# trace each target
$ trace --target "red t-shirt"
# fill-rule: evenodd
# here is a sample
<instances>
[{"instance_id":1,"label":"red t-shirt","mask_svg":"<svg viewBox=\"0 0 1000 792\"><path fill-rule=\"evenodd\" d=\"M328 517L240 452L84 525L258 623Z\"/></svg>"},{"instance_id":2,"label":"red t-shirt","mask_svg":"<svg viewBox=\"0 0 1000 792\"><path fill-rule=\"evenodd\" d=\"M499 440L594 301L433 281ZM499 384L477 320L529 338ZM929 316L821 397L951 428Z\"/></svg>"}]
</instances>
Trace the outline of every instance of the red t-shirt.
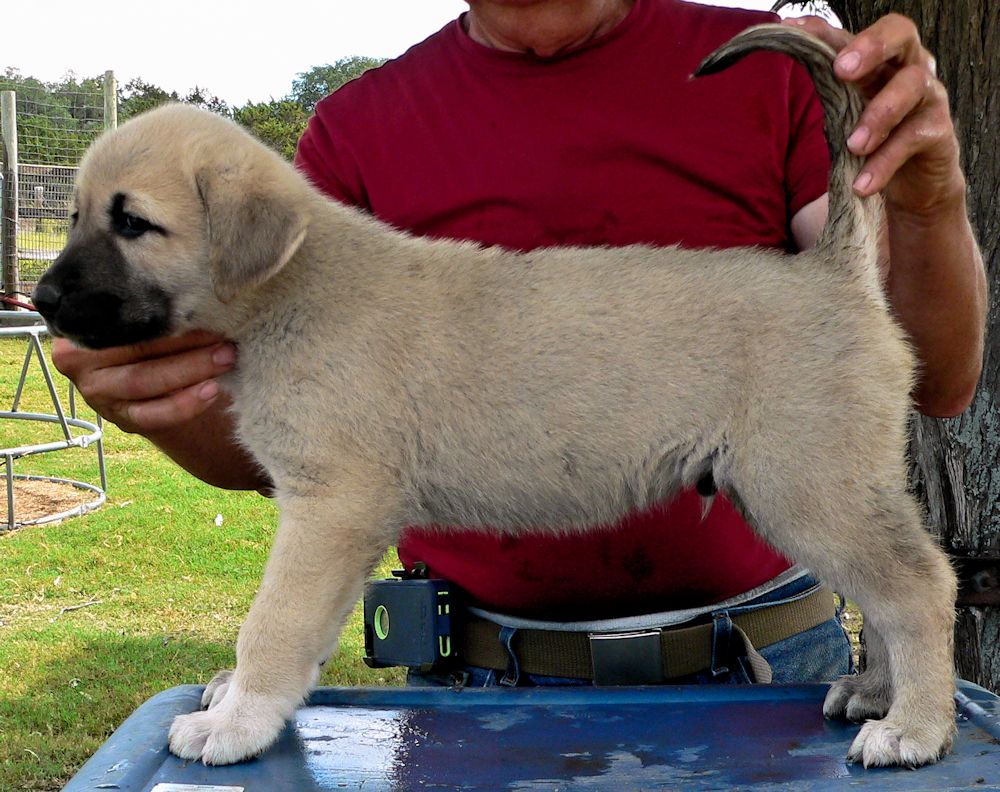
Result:
<instances>
[{"instance_id":1,"label":"red t-shirt","mask_svg":"<svg viewBox=\"0 0 1000 792\"><path fill-rule=\"evenodd\" d=\"M689 76L704 56L745 26L775 19L771 14L706 7L673 0L637 0L628 17L606 35L571 53L548 60L490 49L471 40L457 20L395 60L346 85L319 104L299 146L296 164L324 191L415 234L469 240L523 250L552 245L682 244L689 247L758 245L791 249L789 220L803 206L825 193L829 163L818 102L805 71L782 56L758 52L723 74L692 81ZM764 544L721 495L703 520L699 496L687 490L672 502L585 536L502 538L476 532L407 530L398 548L403 562L425 561L433 573L459 584L487 608L542 618L584 619L625 615L706 604L749 590L785 570L790 563Z\"/></svg>"}]
</instances>

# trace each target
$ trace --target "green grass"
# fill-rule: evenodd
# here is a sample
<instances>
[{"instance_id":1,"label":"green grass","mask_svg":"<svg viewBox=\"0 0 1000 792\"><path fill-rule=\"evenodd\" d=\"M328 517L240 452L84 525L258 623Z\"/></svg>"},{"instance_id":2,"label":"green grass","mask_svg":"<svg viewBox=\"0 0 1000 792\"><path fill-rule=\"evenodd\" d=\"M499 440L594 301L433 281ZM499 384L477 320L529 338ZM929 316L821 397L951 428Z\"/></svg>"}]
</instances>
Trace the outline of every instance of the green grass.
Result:
<instances>
[{"instance_id":1,"label":"green grass","mask_svg":"<svg viewBox=\"0 0 1000 792\"><path fill-rule=\"evenodd\" d=\"M19 278L21 287L24 291L24 296L30 296L30 290L38 281L47 269L52 265L52 261L33 259L19 259Z\"/></svg>"},{"instance_id":2,"label":"green grass","mask_svg":"<svg viewBox=\"0 0 1000 792\"><path fill-rule=\"evenodd\" d=\"M58 253L65 245L68 237L68 222L46 218L37 220L31 219L22 220L17 235L17 247L21 256L18 263L19 271L19 279L24 289L28 292L52 263L52 258L26 258L34 251L44 251L50 254ZM0 392L0 397L5 396Z\"/></svg>"},{"instance_id":3,"label":"green grass","mask_svg":"<svg viewBox=\"0 0 1000 792\"><path fill-rule=\"evenodd\" d=\"M28 527L0 536L0 790L58 790L138 705L159 691L178 684L206 682L218 668L233 665L236 635L256 589L277 519L273 503L255 494L224 492L195 481L141 439L105 425L109 501L97 512L55 524ZM403 675L397 670L374 672L363 665L360 613L357 608L343 635L339 653L327 664L321 684L344 685L400 684ZM98 480L94 449L72 449L16 461L15 472ZM26 346L21 339L0 339L0 406L9 409ZM0 447L59 436L58 428L31 429L20 422L0 421ZM45 386L37 373L31 377L20 409L51 412ZM81 417L94 418L82 403ZM380 575L395 562L389 556Z\"/></svg>"}]
</instances>

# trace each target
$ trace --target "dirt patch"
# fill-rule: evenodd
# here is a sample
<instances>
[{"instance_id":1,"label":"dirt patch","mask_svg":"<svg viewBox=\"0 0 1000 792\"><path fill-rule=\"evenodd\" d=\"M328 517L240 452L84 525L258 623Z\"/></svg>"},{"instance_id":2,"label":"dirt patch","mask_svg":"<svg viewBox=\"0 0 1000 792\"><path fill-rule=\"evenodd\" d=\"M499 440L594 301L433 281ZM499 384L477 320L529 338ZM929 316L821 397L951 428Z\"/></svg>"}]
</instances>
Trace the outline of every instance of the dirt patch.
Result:
<instances>
[{"instance_id":1,"label":"dirt patch","mask_svg":"<svg viewBox=\"0 0 1000 792\"><path fill-rule=\"evenodd\" d=\"M13 483L14 505L14 516L17 524L22 524L65 512L92 501L95 497L95 493L64 483L41 480L30 480L16 479ZM0 527L6 527L9 518L6 494L0 484Z\"/></svg>"}]
</instances>

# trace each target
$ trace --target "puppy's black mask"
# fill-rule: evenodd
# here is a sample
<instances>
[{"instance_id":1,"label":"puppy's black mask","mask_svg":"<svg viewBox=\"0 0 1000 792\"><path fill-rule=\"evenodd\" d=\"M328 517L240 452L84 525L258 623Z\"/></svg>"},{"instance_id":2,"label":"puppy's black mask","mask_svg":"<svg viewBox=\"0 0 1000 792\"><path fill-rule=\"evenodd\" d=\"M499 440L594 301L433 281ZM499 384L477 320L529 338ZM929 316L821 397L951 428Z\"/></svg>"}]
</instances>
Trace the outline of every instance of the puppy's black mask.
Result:
<instances>
[{"instance_id":1,"label":"puppy's black mask","mask_svg":"<svg viewBox=\"0 0 1000 792\"><path fill-rule=\"evenodd\" d=\"M96 349L132 344L154 339L170 333L170 297L160 287L136 275L128 265L110 232L102 231L72 240L40 280L33 293L33 302L54 335L67 338L82 346Z\"/></svg>"}]
</instances>

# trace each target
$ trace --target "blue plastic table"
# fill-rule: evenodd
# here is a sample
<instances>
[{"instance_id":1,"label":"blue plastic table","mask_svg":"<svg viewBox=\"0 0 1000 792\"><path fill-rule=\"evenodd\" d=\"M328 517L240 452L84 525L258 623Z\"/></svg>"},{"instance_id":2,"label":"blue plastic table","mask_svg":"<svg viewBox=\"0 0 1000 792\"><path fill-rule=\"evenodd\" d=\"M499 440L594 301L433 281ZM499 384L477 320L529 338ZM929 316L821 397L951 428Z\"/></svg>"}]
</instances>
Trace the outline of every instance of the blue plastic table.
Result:
<instances>
[{"instance_id":1,"label":"blue plastic table","mask_svg":"<svg viewBox=\"0 0 1000 792\"><path fill-rule=\"evenodd\" d=\"M166 734L173 715L197 709L202 687L184 686L165 691L142 705L73 778L63 792L109 789L131 792L161 792L246 792L358 790L516 790L523 792L566 790L864 790L1000 790L1000 698L964 682L956 699L959 734L954 752L938 764L918 769L870 769L844 762L858 725L824 720L821 709L825 685L614 688L538 688L532 689L318 688L274 747L256 760L221 768L180 761L166 750Z\"/></svg>"}]
</instances>

